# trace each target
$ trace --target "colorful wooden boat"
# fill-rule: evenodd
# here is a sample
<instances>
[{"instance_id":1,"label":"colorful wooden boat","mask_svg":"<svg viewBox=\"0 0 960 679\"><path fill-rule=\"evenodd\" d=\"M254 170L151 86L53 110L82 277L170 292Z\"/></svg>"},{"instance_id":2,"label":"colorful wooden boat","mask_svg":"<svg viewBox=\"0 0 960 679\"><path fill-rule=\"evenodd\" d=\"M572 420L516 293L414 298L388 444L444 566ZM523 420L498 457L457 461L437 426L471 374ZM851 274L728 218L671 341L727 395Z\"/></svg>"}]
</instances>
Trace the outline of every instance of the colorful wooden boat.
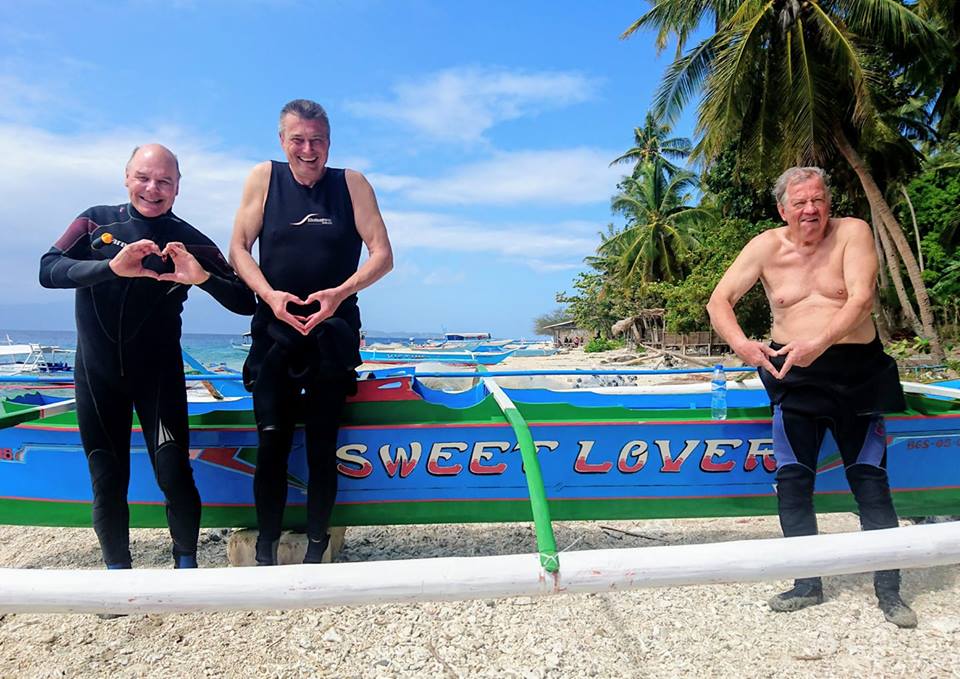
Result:
<instances>
[{"instance_id":1,"label":"colorful wooden boat","mask_svg":"<svg viewBox=\"0 0 960 679\"><path fill-rule=\"evenodd\" d=\"M337 525L526 521L537 511L530 498L541 475L550 515L555 519L616 519L750 515L776 512L769 406L762 390L730 382L727 421L710 420L709 392L701 385L663 389L613 388L587 390L499 389L494 379L515 373L489 373L492 377L467 377L477 384L456 394L427 387L424 376L400 372L362 381L358 395L350 401L338 443L339 494L333 521ZM90 522L90 485L74 413L61 412L0 429L0 522L11 524L85 526ZM887 418L889 468L896 504L901 515L960 514L960 403L955 390L940 390L945 396L908 393L908 411ZM256 450L256 433L248 397L191 403L191 458L204 505L203 521L206 526L253 526L252 481ZM134 434L130 491L131 523L135 526L165 526L163 499L155 483L138 428ZM847 511L854 508L833 441L828 437L822 453L817 486L818 511ZM303 525L306 471L302 434L297 435L290 464L287 524L296 528ZM25 410L52 406L7 402L5 417L26 419ZM531 457L523 458L526 438Z\"/></svg>"}]
</instances>

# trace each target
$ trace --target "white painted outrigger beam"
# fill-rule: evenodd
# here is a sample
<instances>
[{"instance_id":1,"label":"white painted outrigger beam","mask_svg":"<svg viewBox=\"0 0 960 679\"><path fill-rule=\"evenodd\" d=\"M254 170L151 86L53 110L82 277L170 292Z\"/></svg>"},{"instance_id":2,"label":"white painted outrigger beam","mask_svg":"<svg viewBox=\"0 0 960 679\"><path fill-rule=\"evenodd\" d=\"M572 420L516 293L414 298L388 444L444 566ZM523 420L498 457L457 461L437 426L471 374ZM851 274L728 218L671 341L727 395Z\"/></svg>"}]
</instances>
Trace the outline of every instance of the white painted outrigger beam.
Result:
<instances>
[{"instance_id":1,"label":"white painted outrigger beam","mask_svg":"<svg viewBox=\"0 0 960 679\"><path fill-rule=\"evenodd\" d=\"M836 575L885 569L927 567L960 563L960 521L856 533L690 545L572 552L563 553L561 573L553 575L541 570L537 554L268 567L116 571L0 569L0 613L162 613L204 611L313 608L331 606L415 602L612 591L653 587L778 580L817 575Z\"/></svg>"}]
</instances>

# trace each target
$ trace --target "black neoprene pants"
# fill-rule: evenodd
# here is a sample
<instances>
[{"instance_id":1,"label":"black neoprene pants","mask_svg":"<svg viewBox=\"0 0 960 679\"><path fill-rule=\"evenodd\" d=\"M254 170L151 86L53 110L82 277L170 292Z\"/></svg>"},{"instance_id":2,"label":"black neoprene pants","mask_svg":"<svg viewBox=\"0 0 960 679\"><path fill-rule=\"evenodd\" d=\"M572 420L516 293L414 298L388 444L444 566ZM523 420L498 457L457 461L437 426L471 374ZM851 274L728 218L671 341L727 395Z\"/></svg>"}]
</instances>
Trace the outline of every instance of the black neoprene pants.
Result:
<instances>
[{"instance_id":1,"label":"black neoprene pants","mask_svg":"<svg viewBox=\"0 0 960 679\"><path fill-rule=\"evenodd\" d=\"M269 398L259 398L255 389L253 398L259 436L259 444L254 482L254 491L260 541L274 541L280 537L288 492L287 468L297 419L303 418L308 472L307 495L307 532L309 539L320 540L326 535L337 493L336 447L338 430L345 401L345 392L341 384L321 382L308 386L301 394L301 387L292 380L278 379L274 384Z\"/></svg>"},{"instance_id":2,"label":"black neoprene pants","mask_svg":"<svg viewBox=\"0 0 960 679\"><path fill-rule=\"evenodd\" d=\"M858 506L862 529L869 530L897 527L898 521L891 496L886 468L886 433L883 417L835 413L831 416L816 417L791 412L775 405L773 422L774 448L778 463L777 490L781 526L785 537L817 534L813 497L819 451L827 429L832 432L841 455L847 479Z\"/></svg>"},{"instance_id":3,"label":"black neoprene pants","mask_svg":"<svg viewBox=\"0 0 960 679\"><path fill-rule=\"evenodd\" d=\"M166 515L173 544L173 556L196 555L201 513L201 504L189 460L189 439L186 395L181 356L178 345L161 352L155 349L140 356L131 351L130 364L105 366L106 360L92 361L85 357L81 346L77 351L75 371L77 414L81 438L86 454L93 487L93 525L100 543L105 564L130 564L128 488L129 484L132 411L136 409L156 480L165 497Z\"/></svg>"}]
</instances>

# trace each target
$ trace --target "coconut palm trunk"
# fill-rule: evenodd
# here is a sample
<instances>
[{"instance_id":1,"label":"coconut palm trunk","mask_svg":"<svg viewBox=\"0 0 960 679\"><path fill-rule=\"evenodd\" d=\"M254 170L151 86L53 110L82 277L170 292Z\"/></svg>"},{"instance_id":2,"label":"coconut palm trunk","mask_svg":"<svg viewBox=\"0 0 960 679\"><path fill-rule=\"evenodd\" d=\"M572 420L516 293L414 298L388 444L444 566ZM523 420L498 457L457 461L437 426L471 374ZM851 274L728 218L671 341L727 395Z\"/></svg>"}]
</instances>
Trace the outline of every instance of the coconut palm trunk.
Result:
<instances>
[{"instance_id":1,"label":"coconut palm trunk","mask_svg":"<svg viewBox=\"0 0 960 679\"><path fill-rule=\"evenodd\" d=\"M887 232L883 227L874 209L872 211L874 215L873 227L880 238L883 256L882 261L885 265L901 306L904 318L916 334L923 335L923 327L909 299L902 278L899 259Z\"/></svg>"},{"instance_id":2,"label":"coconut palm trunk","mask_svg":"<svg viewBox=\"0 0 960 679\"><path fill-rule=\"evenodd\" d=\"M849 142L842 130L835 129L835 139L837 148L857 175L871 208L879 215L880 219L878 224L882 238L884 232L889 236L904 265L916 298L923 337L929 341L932 358L938 362L944 360L944 355L936 329L930 301L916 258L911 250L901 227L863 160ZM894 267L889 267L892 277Z\"/></svg>"}]
</instances>

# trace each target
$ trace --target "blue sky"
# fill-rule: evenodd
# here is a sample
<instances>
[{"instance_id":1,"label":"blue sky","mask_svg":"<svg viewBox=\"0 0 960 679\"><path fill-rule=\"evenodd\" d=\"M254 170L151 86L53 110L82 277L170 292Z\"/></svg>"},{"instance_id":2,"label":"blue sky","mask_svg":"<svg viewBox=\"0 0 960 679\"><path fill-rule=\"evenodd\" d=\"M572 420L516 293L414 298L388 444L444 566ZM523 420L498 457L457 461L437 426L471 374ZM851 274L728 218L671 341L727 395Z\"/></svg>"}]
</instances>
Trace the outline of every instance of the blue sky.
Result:
<instances>
[{"instance_id":1,"label":"blue sky","mask_svg":"<svg viewBox=\"0 0 960 679\"><path fill-rule=\"evenodd\" d=\"M390 275L360 295L365 328L396 332L489 331L500 337L530 336L534 317L556 308L555 292L568 289L611 217L608 202L625 167L609 168L607 163L631 145L633 127L641 123L670 52L657 59L650 33L620 41L617 36L648 7L646 2L445 2L441 1L147 0L125 3L35 1L0 3L0 281L6 297L0 305L0 328L71 328L72 292L42 290L36 281L37 260L76 215L90 205L126 202L122 168L134 144L163 142L179 155L184 176L175 211L226 249L244 178L257 161L282 158L276 134L277 111L291 98L312 98L326 106L332 122L331 166L357 168L373 183L393 243L397 265ZM183 317L186 332L241 332L248 322L218 308L202 291L194 290ZM690 134L690 124L681 122L676 132Z\"/></svg>"}]
</instances>

